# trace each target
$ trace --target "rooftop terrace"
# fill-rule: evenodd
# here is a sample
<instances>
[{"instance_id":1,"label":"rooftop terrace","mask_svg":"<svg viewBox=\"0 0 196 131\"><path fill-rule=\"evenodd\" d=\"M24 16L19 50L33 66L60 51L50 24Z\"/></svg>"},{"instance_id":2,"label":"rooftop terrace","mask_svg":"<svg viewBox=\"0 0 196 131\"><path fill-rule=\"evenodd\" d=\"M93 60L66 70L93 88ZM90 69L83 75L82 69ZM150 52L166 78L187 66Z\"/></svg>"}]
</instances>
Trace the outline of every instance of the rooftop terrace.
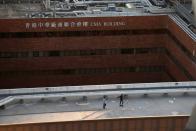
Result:
<instances>
[{"instance_id":1,"label":"rooftop terrace","mask_svg":"<svg viewBox=\"0 0 196 131\"><path fill-rule=\"evenodd\" d=\"M98 85L86 86L52 87L41 88L31 89L22 89L0 90L1 100L0 104L4 103L0 111L0 124L7 124L38 123L47 122L66 121L89 120L103 119L131 117L170 116L186 115L190 115L192 108L196 103L195 101L196 97L196 82L182 82L178 83L169 83L137 84L111 85ZM119 106L119 98L120 94L124 94L124 106L122 107ZM103 96L106 96L107 99L106 104L106 109L103 109Z\"/></svg>"}]
</instances>

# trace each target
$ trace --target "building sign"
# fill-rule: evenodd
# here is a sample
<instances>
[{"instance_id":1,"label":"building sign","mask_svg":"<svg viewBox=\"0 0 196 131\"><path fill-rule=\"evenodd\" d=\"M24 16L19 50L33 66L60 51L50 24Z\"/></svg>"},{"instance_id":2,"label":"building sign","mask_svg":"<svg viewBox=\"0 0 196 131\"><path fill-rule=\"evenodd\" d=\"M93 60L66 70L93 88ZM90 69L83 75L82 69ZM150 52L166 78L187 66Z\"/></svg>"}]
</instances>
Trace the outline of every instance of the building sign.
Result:
<instances>
[{"instance_id":1,"label":"building sign","mask_svg":"<svg viewBox=\"0 0 196 131\"><path fill-rule=\"evenodd\" d=\"M124 22L115 21L113 22L90 22L85 21L81 22L38 22L26 23L25 25L26 29L30 29L45 28L60 28L75 27L115 27L124 26L127 24Z\"/></svg>"}]
</instances>

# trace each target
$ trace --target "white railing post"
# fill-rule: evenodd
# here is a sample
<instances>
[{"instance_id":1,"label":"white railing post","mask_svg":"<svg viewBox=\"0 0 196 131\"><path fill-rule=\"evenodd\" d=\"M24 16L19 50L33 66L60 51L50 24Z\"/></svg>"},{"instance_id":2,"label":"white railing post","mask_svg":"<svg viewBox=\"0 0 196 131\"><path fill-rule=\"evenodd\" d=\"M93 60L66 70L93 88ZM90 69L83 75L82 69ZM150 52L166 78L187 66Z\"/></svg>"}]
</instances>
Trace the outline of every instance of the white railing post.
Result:
<instances>
[{"instance_id":1,"label":"white railing post","mask_svg":"<svg viewBox=\"0 0 196 131\"><path fill-rule=\"evenodd\" d=\"M192 0L192 4L193 14L193 19L195 23L196 21L196 0Z\"/></svg>"},{"instance_id":2,"label":"white railing post","mask_svg":"<svg viewBox=\"0 0 196 131\"><path fill-rule=\"evenodd\" d=\"M45 2L45 6L47 10L50 9L50 0L46 0Z\"/></svg>"}]
</instances>

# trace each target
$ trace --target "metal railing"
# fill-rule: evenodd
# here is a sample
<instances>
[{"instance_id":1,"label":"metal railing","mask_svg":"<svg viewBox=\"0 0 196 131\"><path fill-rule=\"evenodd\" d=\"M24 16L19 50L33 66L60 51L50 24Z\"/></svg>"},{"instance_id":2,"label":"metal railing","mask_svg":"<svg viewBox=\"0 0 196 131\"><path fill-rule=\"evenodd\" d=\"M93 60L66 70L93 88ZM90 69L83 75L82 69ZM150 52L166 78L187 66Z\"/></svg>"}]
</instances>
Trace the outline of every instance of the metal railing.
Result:
<instances>
[{"instance_id":1,"label":"metal railing","mask_svg":"<svg viewBox=\"0 0 196 131\"><path fill-rule=\"evenodd\" d=\"M176 22L176 24L177 24L192 38L195 42L196 40L196 34L192 31L189 29L188 24L185 23L179 16L175 14L172 14L168 16L172 19L172 20Z\"/></svg>"},{"instance_id":2,"label":"metal railing","mask_svg":"<svg viewBox=\"0 0 196 131\"><path fill-rule=\"evenodd\" d=\"M182 16L188 21L190 22L190 24L194 25L196 28L196 21L194 19L193 14L191 14L191 11L187 9L184 5L184 4L188 3L184 0L176 0L174 1L173 1L175 8L177 12L178 13Z\"/></svg>"},{"instance_id":3,"label":"metal railing","mask_svg":"<svg viewBox=\"0 0 196 131\"><path fill-rule=\"evenodd\" d=\"M107 95L108 96L117 96L121 94L131 95L150 94L162 94L167 93L165 94L172 93L196 93L196 82L181 82L175 83L158 83L128 84L123 84L103 85L97 85L81 86L77 86L57 87L35 88L29 88L31 89L26 88L20 89L8 89L2 90L0 91L0 95L3 99L0 100L0 107L8 104L11 102L23 100L28 99L41 99L54 98L81 97L86 96L90 97Z\"/></svg>"}]
</instances>

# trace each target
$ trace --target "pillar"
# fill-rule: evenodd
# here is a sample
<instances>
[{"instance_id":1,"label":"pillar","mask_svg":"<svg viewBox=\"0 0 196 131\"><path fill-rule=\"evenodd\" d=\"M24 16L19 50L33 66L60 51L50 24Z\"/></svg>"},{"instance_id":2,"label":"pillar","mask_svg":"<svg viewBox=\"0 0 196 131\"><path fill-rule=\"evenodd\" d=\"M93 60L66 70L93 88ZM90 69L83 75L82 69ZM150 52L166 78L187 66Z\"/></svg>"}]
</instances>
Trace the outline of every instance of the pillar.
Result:
<instances>
[{"instance_id":1,"label":"pillar","mask_svg":"<svg viewBox=\"0 0 196 131\"><path fill-rule=\"evenodd\" d=\"M196 22L196 0L192 0L193 15L195 16L193 16L194 18L194 22Z\"/></svg>"},{"instance_id":2,"label":"pillar","mask_svg":"<svg viewBox=\"0 0 196 131\"><path fill-rule=\"evenodd\" d=\"M50 0L46 0L45 4L46 8L46 9L50 9Z\"/></svg>"},{"instance_id":3,"label":"pillar","mask_svg":"<svg viewBox=\"0 0 196 131\"><path fill-rule=\"evenodd\" d=\"M192 111L192 113L186 126L186 127L185 131L196 131L196 105L195 105ZM194 1L195 0L193 0L193 1Z\"/></svg>"}]
</instances>

